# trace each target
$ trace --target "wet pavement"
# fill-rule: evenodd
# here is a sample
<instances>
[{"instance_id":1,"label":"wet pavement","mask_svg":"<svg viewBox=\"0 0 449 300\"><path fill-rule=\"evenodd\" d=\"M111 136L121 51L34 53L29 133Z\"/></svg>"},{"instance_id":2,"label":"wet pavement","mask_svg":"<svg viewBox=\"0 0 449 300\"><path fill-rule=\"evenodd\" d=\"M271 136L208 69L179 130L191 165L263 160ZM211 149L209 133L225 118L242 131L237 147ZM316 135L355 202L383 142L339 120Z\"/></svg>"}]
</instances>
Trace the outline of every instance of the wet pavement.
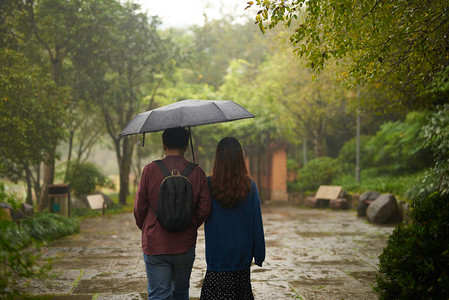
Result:
<instances>
[{"instance_id":1,"label":"wet pavement","mask_svg":"<svg viewBox=\"0 0 449 300\"><path fill-rule=\"evenodd\" d=\"M386 244L387 238L394 228L393 226L377 226L370 224L364 218L357 218L355 211L334 211L327 209L305 209L292 206L271 204L262 206L267 252L267 256L263 267L252 266L251 271L252 285L255 298L268 300L279 299L378 299L372 289L378 268L378 256ZM44 256L55 258L53 269L55 276L43 281L28 282L25 287L26 291L33 295L53 295L48 298L56 300L85 299L106 299L110 300L127 299L146 299L146 274L140 246L140 232L135 225L133 216L130 212L123 214L83 220L81 224L81 233L49 243L44 249ZM204 235L202 227L199 231L194 268L192 272L190 294L191 299L198 299L206 267L204 255Z\"/></svg>"}]
</instances>

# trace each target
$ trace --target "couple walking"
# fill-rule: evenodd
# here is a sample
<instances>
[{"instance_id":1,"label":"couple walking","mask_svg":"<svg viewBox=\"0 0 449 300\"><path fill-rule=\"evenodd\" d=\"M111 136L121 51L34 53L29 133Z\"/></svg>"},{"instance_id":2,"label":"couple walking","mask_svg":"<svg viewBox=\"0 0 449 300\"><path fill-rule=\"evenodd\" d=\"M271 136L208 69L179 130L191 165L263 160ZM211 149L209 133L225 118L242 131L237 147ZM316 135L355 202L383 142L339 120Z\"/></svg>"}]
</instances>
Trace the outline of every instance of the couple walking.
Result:
<instances>
[{"instance_id":1,"label":"couple walking","mask_svg":"<svg viewBox=\"0 0 449 300\"><path fill-rule=\"evenodd\" d=\"M164 229L158 221L155 212L157 205L160 186L165 177L155 162L148 164L143 170L134 206L134 214L137 226L142 230L142 246L148 281L148 299L189 299L189 280L195 257L195 248L198 228L205 222L206 256L207 270L201 291L201 299L253 299L250 280L250 268L253 258L256 265L262 266L265 256L265 245L259 197L255 182L250 178L245 163L242 148L237 139L228 137L221 140L217 147L212 175L208 179L200 167L195 167L188 177L192 186L194 201L194 215L190 225L186 230L172 232ZM165 129L162 137L165 154L163 161L168 170L184 170L190 163L183 157L188 146L189 132L182 128Z\"/></svg>"}]
</instances>

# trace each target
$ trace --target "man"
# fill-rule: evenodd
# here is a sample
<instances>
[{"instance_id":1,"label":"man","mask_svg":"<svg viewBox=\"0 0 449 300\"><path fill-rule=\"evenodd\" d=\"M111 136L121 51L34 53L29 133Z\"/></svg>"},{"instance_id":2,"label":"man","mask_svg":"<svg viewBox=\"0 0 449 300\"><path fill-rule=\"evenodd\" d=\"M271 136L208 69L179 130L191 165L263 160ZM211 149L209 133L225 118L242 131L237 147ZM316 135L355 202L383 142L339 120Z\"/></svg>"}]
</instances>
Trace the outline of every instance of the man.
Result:
<instances>
[{"instance_id":1,"label":"man","mask_svg":"<svg viewBox=\"0 0 449 300\"><path fill-rule=\"evenodd\" d=\"M211 200L205 172L197 165L188 177L192 185L195 211L191 226L182 231L170 232L164 229L157 220L155 213L158 201L159 188L163 180L164 176L156 163L152 162L144 167L134 205L134 214L137 226L142 230L142 246L148 281L148 299L189 299L189 286L190 276L194 261L197 230L209 215L211 208ZM166 129L162 137L165 154L163 161L169 171L176 169L181 173L189 163L183 156L188 147L189 135L188 130L181 128Z\"/></svg>"}]
</instances>

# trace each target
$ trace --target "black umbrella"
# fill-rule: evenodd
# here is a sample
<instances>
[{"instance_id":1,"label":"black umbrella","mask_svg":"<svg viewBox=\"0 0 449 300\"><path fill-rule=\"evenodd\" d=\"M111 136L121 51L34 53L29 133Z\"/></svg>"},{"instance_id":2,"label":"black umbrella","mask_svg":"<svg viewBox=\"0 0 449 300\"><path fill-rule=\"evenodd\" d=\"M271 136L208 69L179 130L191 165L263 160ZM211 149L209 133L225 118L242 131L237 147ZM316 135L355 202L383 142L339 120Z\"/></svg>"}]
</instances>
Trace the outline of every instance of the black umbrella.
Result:
<instances>
[{"instance_id":1,"label":"black umbrella","mask_svg":"<svg viewBox=\"0 0 449 300\"><path fill-rule=\"evenodd\" d=\"M163 107L140 113L133 118L126 126L120 134L122 136L142 133L144 138L146 132L155 132L164 130L169 128L184 127L188 127L189 131L191 126L219 123L254 117L254 115L238 104L232 101L226 100L184 100ZM193 160L195 161L191 136L190 137Z\"/></svg>"}]
</instances>

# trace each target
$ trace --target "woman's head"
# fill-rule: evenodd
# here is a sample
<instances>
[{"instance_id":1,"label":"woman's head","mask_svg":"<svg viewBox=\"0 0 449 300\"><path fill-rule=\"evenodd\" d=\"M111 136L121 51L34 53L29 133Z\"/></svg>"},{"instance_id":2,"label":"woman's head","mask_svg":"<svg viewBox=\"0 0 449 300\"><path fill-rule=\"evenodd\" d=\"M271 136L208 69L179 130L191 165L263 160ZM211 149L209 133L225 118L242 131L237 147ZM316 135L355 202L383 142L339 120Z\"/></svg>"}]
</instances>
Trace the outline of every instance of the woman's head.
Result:
<instances>
[{"instance_id":1,"label":"woman's head","mask_svg":"<svg viewBox=\"0 0 449 300\"><path fill-rule=\"evenodd\" d=\"M237 139L232 137L226 137L221 140L218 145L216 151L212 177L212 193L217 202L223 207L231 207L245 199L250 190L250 181L244 158L242 147Z\"/></svg>"}]
</instances>

